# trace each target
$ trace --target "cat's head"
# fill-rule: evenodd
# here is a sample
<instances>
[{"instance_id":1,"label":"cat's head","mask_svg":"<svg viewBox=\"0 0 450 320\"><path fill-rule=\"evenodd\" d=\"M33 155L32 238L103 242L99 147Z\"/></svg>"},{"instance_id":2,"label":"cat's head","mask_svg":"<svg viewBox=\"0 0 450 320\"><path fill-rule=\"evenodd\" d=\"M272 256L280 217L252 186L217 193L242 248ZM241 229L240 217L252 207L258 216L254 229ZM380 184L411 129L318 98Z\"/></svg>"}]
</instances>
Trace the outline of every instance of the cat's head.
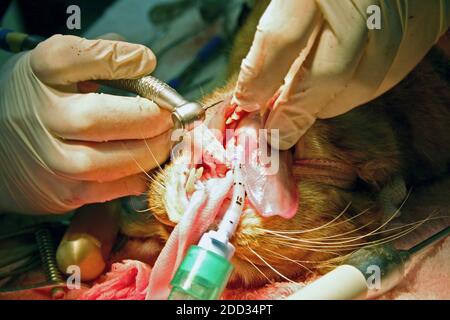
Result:
<instances>
[{"instance_id":1,"label":"cat's head","mask_svg":"<svg viewBox=\"0 0 450 320\"><path fill-rule=\"evenodd\" d=\"M280 153L279 162L279 172L268 178L261 177L263 184L256 182L260 195L247 195L244 211L236 232L231 241L236 249L232 262L235 268L230 284L240 286L257 286L273 280L299 279L312 273L324 271L339 262L342 257L360 247L368 238L367 234L379 224L378 209L370 197L363 193L356 195L352 191L356 184L359 173L352 169L352 165L344 161L327 138L330 128L326 121L318 121L292 150ZM183 216L197 180L204 182L215 177L222 177L228 169L222 165L212 166L208 164L180 161L175 157L160 170L156 171L150 184L148 196L149 211L156 219L149 220L153 226L147 229L154 233L157 224L158 235L163 241L167 239L171 229ZM206 123L211 127L221 130L232 127L238 132L253 132L256 116L251 114L241 114L239 119L231 114L229 100L230 87L217 91L203 103L208 104L222 100L225 101L208 111ZM226 199L218 210L223 213L230 204ZM132 223L127 230L132 234ZM253 174L247 170L244 174Z\"/></svg>"}]
</instances>

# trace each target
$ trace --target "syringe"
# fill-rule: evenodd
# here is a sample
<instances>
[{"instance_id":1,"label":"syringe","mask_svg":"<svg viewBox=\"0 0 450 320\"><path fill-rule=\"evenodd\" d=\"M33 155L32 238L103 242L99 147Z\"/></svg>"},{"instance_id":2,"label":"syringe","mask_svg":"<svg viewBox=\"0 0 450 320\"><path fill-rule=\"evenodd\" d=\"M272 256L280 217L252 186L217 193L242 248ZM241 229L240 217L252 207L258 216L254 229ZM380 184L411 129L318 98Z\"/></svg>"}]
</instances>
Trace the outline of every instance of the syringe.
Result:
<instances>
[{"instance_id":1,"label":"syringe","mask_svg":"<svg viewBox=\"0 0 450 320\"><path fill-rule=\"evenodd\" d=\"M214 300L220 298L232 272L233 267L230 260L234 253L235 249L230 240L236 230L238 224L243 210L245 197L245 188L241 171L241 165L235 160L232 167L234 179L233 190L231 205L224 215L222 220L218 227L217 231L210 231L204 234L200 240L197 246L191 246L171 282L172 288L171 292L169 296L169 300Z\"/></svg>"}]
</instances>

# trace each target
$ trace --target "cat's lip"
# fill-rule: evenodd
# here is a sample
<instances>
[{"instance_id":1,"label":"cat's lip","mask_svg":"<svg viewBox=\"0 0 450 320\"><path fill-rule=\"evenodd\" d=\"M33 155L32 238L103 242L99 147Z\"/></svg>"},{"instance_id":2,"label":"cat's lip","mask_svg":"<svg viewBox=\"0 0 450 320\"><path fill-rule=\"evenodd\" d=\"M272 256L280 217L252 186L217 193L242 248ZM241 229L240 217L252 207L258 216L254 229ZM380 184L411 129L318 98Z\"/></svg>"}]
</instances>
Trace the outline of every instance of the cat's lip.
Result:
<instances>
[{"instance_id":1,"label":"cat's lip","mask_svg":"<svg viewBox=\"0 0 450 320\"><path fill-rule=\"evenodd\" d=\"M237 126L235 134L236 136L237 145L243 149L242 170L246 193L250 204L258 213L264 217L277 216L287 219L292 218L297 211L298 205L298 197L295 180L292 174L292 157L289 151L280 151L274 148L271 148L267 142L267 131L263 129L261 117L256 113L252 113L241 120Z\"/></svg>"}]
</instances>

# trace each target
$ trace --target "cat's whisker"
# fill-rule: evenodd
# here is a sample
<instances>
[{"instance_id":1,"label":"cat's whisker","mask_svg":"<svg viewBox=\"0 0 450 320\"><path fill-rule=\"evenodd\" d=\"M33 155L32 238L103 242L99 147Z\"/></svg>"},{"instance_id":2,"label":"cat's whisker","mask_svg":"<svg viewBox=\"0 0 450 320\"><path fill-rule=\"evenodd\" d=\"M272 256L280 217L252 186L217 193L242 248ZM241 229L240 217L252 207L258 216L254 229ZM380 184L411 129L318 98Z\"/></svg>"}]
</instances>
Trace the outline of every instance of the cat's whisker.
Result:
<instances>
[{"instance_id":1,"label":"cat's whisker","mask_svg":"<svg viewBox=\"0 0 450 320\"><path fill-rule=\"evenodd\" d=\"M369 244L375 245L378 243L385 243L399 238L409 233L424 223L434 219L444 218L442 217L433 217L431 214L430 216L421 220L401 226L385 230L382 230L378 232L370 234L371 236L382 233L391 232L395 230L404 229L410 226L410 228L388 236L374 241L355 244L349 245L341 245L346 242L328 242L330 243L323 242L321 247L318 245L314 248L349 248L358 247ZM366 234L360 237L352 237L350 241L359 240L361 238L369 236L369 234ZM291 240L297 241L301 241L301 239L291 238Z\"/></svg>"},{"instance_id":2,"label":"cat's whisker","mask_svg":"<svg viewBox=\"0 0 450 320\"><path fill-rule=\"evenodd\" d=\"M334 249L341 250L342 248L351 247L361 246L365 244L363 243L358 244L342 245L338 243L324 244L310 245L298 244L298 242L302 242L301 239L292 239L290 243L291 245L295 245L296 247L301 249L313 251L325 252L329 252L321 249Z\"/></svg>"},{"instance_id":3,"label":"cat's whisker","mask_svg":"<svg viewBox=\"0 0 450 320\"><path fill-rule=\"evenodd\" d=\"M342 238L333 239L332 241L317 241L315 240L327 239L325 238L303 239L295 238L280 234L272 233L272 234L268 236L272 236L284 238L292 241L301 242L308 244L315 244L319 245L324 244L324 245L329 244L334 244L345 243L344 239L349 241L348 242L354 241L354 239L358 239L359 237L358 236ZM373 223L371 222L368 223L362 226L346 232L339 234L342 235L348 234L359 231L361 229L365 228L369 225ZM335 235L335 236L339 236L340 235ZM330 238L332 237L327 237Z\"/></svg>"},{"instance_id":4,"label":"cat's whisker","mask_svg":"<svg viewBox=\"0 0 450 320\"><path fill-rule=\"evenodd\" d=\"M415 225L419 223L426 222L437 219L441 219L446 218L445 216L439 217L440 216L434 217L433 217L431 213L430 216L421 220L420 220L406 224L388 229L378 231L378 232L372 234L372 236L384 233L388 233L396 230L405 228L410 226Z\"/></svg>"},{"instance_id":5,"label":"cat's whisker","mask_svg":"<svg viewBox=\"0 0 450 320\"><path fill-rule=\"evenodd\" d=\"M371 242L367 242L366 245L369 247L383 244L391 242L396 240L410 233L418 228L426 222L427 221L423 221L423 222L418 223L415 225L404 231L399 233L394 236L388 237Z\"/></svg>"},{"instance_id":6,"label":"cat's whisker","mask_svg":"<svg viewBox=\"0 0 450 320\"><path fill-rule=\"evenodd\" d=\"M349 237L345 237L339 238L341 236L347 235L358 231L366 228L374 222L372 221L371 221L357 228L341 233L329 236L326 236L318 238L308 238L308 240L316 240L329 239L333 239L338 240L336 239L342 240L351 239L355 237L353 236Z\"/></svg>"},{"instance_id":7,"label":"cat's whisker","mask_svg":"<svg viewBox=\"0 0 450 320\"><path fill-rule=\"evenodd\" d=\"M337 248L341 249L350 248L356 247L355 248L363 246L372 246L386 243L391 242L404 236L409 233L413 231L422 225L429 220L423 220L416 223L411 227L405 230L389 236L379 239L373 241L365 242L359 244L345 245L341 245ZM331 246L327 246L328 248Z\"/></svg>"},{"instance_id":8,"label":"cat's whisker","mask_svg":"<svg viewBox=\"0 0 450 320\"><path fill-rule=\"evenodd\" d=\"M147 142L147 139L144 139L142 135L141 138L143 139L146 146L152 157L155 162L156 163L157 163L159 169L163 172L164 172L164 170L159 163L156 158L150 147Z\"/></svg>"},{"instance_id":9,"label":"cat's whisker","mask_svg":"<svg viewBox=\"0 0 450 320\"><path fill-rule=\"evenodd\" d=\"M159 208L160 207L150 206L149 206L148 210L152 212L156 212Z\"/></svg>"},{"instance_id":10,"label":"cat's whisker","mask_svg":"<svg viewBox=\"0 0 450 320\"><path fill-rule=\"evenodd\" d=\"M293 262L303 263L310 264L316 264L316 265L320 264L325 266L314 266L314 268L322 268L327 266L326 261L322 261L318 260L315 261L309 260L291 259L286 257L287 256L282 255L279 253L274 251L267 248L262 248L263 250L268 251L272 253L274 253L279 256L281 256L288 259ZM307 270L311 271L310 269ZM306 266L305 267L306 269Z\"/></svg>"},{"instance_id":11,"label":"cat's whisker","mask_svg":"<svg viewBox=\"0 0 450 320\"><path fill-rule=\"evenodd\" d=\"M306 240L317 240L335 238L335 240L346 240L353 239L357 238L354 236L350 237L336 238L340 235L344 235L352 233L368 227L373 222L369 222L362 226L352 230L336 235L329 236L320 238L310 238ZM385 233L391 232L400 229L402 229L420 222L424 220L420 220L418 221L400 226L394 227L392 228L379 231L372 234L370 235L372 236L380 234ZM426 218L427 220L438 219L440 218L438 217L435 217L431 218ZM367 238L367 234L363 236Z\"/></svg>"},{"instance_id":12,"label":"cat's whisker","mask_svg":"<svg viewBox=\"0 0 450 320\"><path fill-rule=\"evenodd\" d=\"M421 220L401 226L385 230L380 231L372 234L373 235L388 232L399 229L403 229L409 226L411 226L407 229L392 235L373 241L362 243L354 248L342 249L340 250L347 251L354 251L358 249L357 247L363 245L369 247L381 245L394 241L403 237L412 232L418 228L425 223L431 220L438 219L446 218L446 216L438 217L440 216L434 217L432 213L430 216ZM345 257L349 256L352 252L342 255L337 259L339 260L337 263L333 261L335 258L330 259L326 261L322 264L324 268L335 267L341 263L339 262L345 260Z\"/></svg>"},{"instance_id":13,"label":"cat's whisker","mask_svg":"<svg viewBox=\"0 0 450 320\"><path fill-rule=\"evenodd\" d=\"M310 247L314 248L336 248L338 249L352 247L359 247L365 243L345 245L345 243L354 242L373 235L377 232L383 228L396 217L399 211L401 210L408 199L411 193L411 188L405 198L401 204L389 218L382 224L378 227L364 235L355 237L349 240L334 242L328 242L330 243L322 242L316 242L305 239L301 239L289 237L287 237L289 240L297 242L308 243L318 244ZM277 234L277 236L282 237L286 237L281 234Z\"/></svg>"},{"instance_id":14,"label":"cat's whisker","mask_svg":"<svg viewBox=\"0 0 450 320\"><path fill-rule=\"evenodd\" d=\"M346 250L350 250L353 248L358 248L363 246L372 244L373 245L379 243L383 243L397 239L405 235L418 227L429 220L427 218L416 223L408 229L386 237L372 241L353 244L344 244L347 242L339 243L333 243L317 245L309 246L305 246L296 244L295 247L311 250L312 249L331 249ZM292 238L291 240L298 241L296 242L301 242L301 239Z\"/></svg>"},{"instance_id":15,"label":"cat's whisker","mask_svg":"<svg viewBox=\"0 0 450 320\"><path fill-rule=\"evenodd\" d=\"M354 241L359 240L372 235L382 229L397 216L399 211L402 209L406 202L408 200L411 193L411 189L410 189L407 194L405 198L400 205L388 219L378 227L366 234L362 236L357 237L350 241ZM351 242L349 241L348 241L346 242Z\"/></svg>"},{"instance_id":16,"label":"cat's whisker","mask_svg":"<svg viewBox=\"0 0 450 320\"><path fill-rule=\"evenodd\" d=\"M300 234L319 230L325 228L333 223L337 220L343 215L345 214L345 213L351 205L351 201L349 203L341 212L341 213L330 221L318 227L310 229L304 230L270 230L262 228L258 228L259 230L264 231L269 231L276 232L282 234Z\"/></svg>"},{"instance_id":17,"label":"cat's whisker","mask_svg":"<svg viewBox=\"0 0 450 320\"><path fill-rule=\"evenodd\" d=\"M139 209L133 208L133 210L139 213L143 213L151 211L151 210L150 208L144 209Z\"/></svg>"},{"instance_id":18,"label":"cat's whisker","mask_svg":"<svg viewBox=\"0 0 450 320\"><path fill-rule=\"evenodd\" d=\"M283 259L290 261L301 267L311 273L313 273L313 271L301 263L297 260L294 260L284 255L274 251L267 248L263 248L263 250L267 251L277 256L282 258Z\"/></svg>"},{"instance_id":19,"label":"cat's whisker","mask_svg":"<svg viewBox=\"0 0 450 320\"><path fill-rule=\"evenodd\" d=\"M271 265L262 257L255 251L250 247L248 246L247 248L255 255L265 264L273 271L277 274L282 278L292 283L298 283L289 278L284 275Z\"/></svg>"},{"instance_id":20,"label":"cat's whisker","mask_svg":"<svg viewBox=\"0 0 450 320\"><path fill-rule=\"evenodd\" d=\"M126 150L127 150L135 163L139 168L148 178L151 181L158 184L161 188L166 189L164 185L163 185L144 170L144 169L132 154L126 147L123 143L122 146Z\"/></svg>"},{"instance_id":21,"label":"cat's whisker","mask_svg":"<svg viewBox=\"0 0 450 320\"><path fill-rule=\"evenodd\" d=\"M147 208L145 209L137 209L134 204L134 201L131 200L130 202L132 207L135 212L139 213L143 213L147 212L151 210L147 205Z\"/></svg>"},{"instance_id":22,"label":"cat's whisker","mask_svg":"<svg viewBox=\"0 0 450 320\"><path fill-rule=\"evenodd\" d=\"M292 240L296 241L300 239L294 238L283 235L287 233L283 232L279 232L274 230L269 230L265 229L265 231L272 234L276 236L283 237ZM328 238L338 237L338 236L352 233L364 228L370 225L373 222L370 222L362 226L340 234L327 237ZM335 224L336 225L347 222L363 214L369 210L371 208L367 208L356 215L350 218ZM315 242L311 240L315 240L326 239L324 238L312 238L308 239L303 239L303 241L311 243ZM354 239L356 237L347 237L350 239Z\"/></svg>"},{"instance_id":23,"label":"cat's whisker","mask_svg":"<svg viewBox=\"0 0 450 320\"><path fill-rule=\"evenodd\" d=\"M272 280L258 267L249 259L247 257L243 257L245 261L246 260L249 263L264 277L269 283L273 283L274 281Z\"/></svg>"},{"instance_id":24,"label":"cat's whisker","mask_svg":"<svg viewBox=\"0 0 450 320\"><path fill-rule=\"evenodd\" d=\"M334 222L340 218L345 211L346 210L347 210L351 203L340 213L340 214L331 221L319 227L305 230L273 230L261 229L264 231L271 231L272 233L281 234L299 234L306 233L328 228L332 226L335 227L342 224L347 223L355 219L368 212L372 208L370 207L368 208L355 215L344 220L339 222L335 223Z\"/></svg>"},{"instance_id":25,"label":"cat's whisker","mask_svg":"<svg viewBox=\"0 0 450 320\"><path fill-rule=\"evenodd\" d=\"M272 243L281 245L289 247L303 250L308 251L318 252L322 253L326 253L334 255L339 256L339 253L335 252L336 251L323 250L319 248L311 246L300 245L300 244L287 241L283 241L278 239L271 239L271 241Z\"/></svg>"}]
</instances>

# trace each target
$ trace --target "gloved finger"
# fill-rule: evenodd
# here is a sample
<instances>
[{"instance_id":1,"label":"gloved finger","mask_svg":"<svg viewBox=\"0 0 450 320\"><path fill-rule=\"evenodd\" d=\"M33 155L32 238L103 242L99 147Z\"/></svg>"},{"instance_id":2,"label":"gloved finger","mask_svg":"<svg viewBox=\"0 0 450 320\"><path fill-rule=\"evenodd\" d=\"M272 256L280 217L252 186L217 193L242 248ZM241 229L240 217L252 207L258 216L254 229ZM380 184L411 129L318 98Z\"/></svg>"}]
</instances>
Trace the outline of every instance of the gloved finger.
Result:
<instances>
[{"instance_id":1,"label":"gloved finger","mask_svg":"<svg viewBox=\"0 0 450 320\"><path fill-rule=\"evenodd\" d=\"M113 181L128 176L149 171L165 161L169 157L171 132L169 131L151 139L104 142L106 143L84 142L66 141L60 142L59 151L55 154L50 154L46 157L45 161L50 168L57 174L74 180L83 181L95 181L100 182Z\"/></svg>"},{"instance_id":2,"label":"gloved finger","mask_svg":"<svg viewBox=\"0 0 450 320\"><path fill-rule=\"evenodd\" d=\"M320 12L315 0L272 0L260 20L257 29L251 48L246 58L242 61L241 68L232 102L237 104L245 110L251 112L259 109L263 111L267 102L277 91L290 67L299 54L307 55L304 49L310 47L308 43L314 42L314 36L321 27L322 19Z\"/></svg>"},{"instance_id":3,"label":"gloved finger","mask_svg":"<svg viewBox=\"0 0 450 320\"><path fill-rule=\"evenodd\" d=\"M43 107L40 113L43 123L54 135L66 139L101 142L105 141L152 138L170 129L173 125L169 111L160 108L153 102L147 99L139 97L125 97L106 94L90 93L86 94L68 94L56 97L52 105Z\"/></svg>"},{"instance_id":4,"label":"gloved finger","mask_svg":"<svg viewBox=\"0 0 450 320\"><path fill-rule=\"evenodd\" d=\"M73 206L76 207L92 203L97 203L104 202L126 196L135 195L139 195L146 191L148 182L144 174L138 174L108 182L84 182L78 187L73 190L73 194L75 195L71 201Z\"/></svg>"},{"instance_id":5,"label":"gloved finger","mask_svg":"<svg viewBox=\"0 0 450 320\"><path fill-rule=\"evenodd\" d=\"M362 54L354 72L348 74L353 76L347 80L345 87L336 89L336 94L325 107L317 112L317 118L327 118L339 115L344 113L375 98L378 94L377 93L391 68L397 55L403 36L403 32L406 28L406 22L401 16L397 7L398 3L392 1L386 0L375 1L371 0L361 0L357 2L353 2L365 22L368 18L366 12L367 7L371 4L375 4L382 9L382 25L380 30L367 30L368 38L364 45L364 49L361 49ZM367 29L361 20L358 27ZM329 59L333 52L329 52L329 54L321 59ZM336 8L332 7L327 10L333 10ZM350 57L356 55L350 53Z\"/></svg>"},{"instance_id":6,"label":"gloved finger","mask_svg":"<svg viewBox=\"0 0 450 320\"><path fill-rule=\"evenodd\" d=\"M98 92L99 88L100 88L100 84L97 83L92 81L85 81L77 83L77 88L79 93L85 93ZM126 41L126 40L122 35L115 33L107 33L102 35L97 39L107 40L122 41Z\"/></svg>"},{"instance_id":7,"label":"gloved finger","mask_svg":"<svg viewBox=\"0 0 450 320\"><path fill-rule=\"evenodd\" d=\"M127 40L123 35L113 32L109 33L103 34L97 38L100 39L107 40L122 41L127 41Z\"/></svg>"},{"instance_id":8,"label":"gloved finger","mask_svg":"<svg viewBox=\"0 0 450 320\"><path fill-rule=\"evenodd\" d=\"M300 55L296 60L289 71L284 84L271 112L268 117L265 125L267 129L279 129L279 149L286 150L293 146L314 122L320 112L332 101L335 96L345 89L356 70L367 42L367 34L366 19L351 0L339 1L325 1L317 0L326 21L316 47L306 59Z\"/></svg>"},{"instance_id":9,"label":"gloved finger","mask_svg":"<svg viewBox=\"0 0 450 320\"><path fill-rule=\"evenodd\" d=\"M401 0L398 11L401 18L403 33L401 44L394 61L385 80L378 89L377 96L385 92L401 81L424 57L429 50L448 29L450 26L450 0L428 1Z\"/></svg>"},{"instance_id":10,"label":"gloved finger","mask_svg":"<svg viewBox=\"0 0 450 320\"><path fill-rule=\"evenodd\" d=\"M120 41L104 40L89 40L74 36L69 36L55 35L38 45L31 53L31 67L36 76L43 82L49 85L67 85L88 80L111 79L137 78L148 74L153 71L156 65L156 58L150 49L142 45L134 44Z\"/></svg>"}]
</instances>

